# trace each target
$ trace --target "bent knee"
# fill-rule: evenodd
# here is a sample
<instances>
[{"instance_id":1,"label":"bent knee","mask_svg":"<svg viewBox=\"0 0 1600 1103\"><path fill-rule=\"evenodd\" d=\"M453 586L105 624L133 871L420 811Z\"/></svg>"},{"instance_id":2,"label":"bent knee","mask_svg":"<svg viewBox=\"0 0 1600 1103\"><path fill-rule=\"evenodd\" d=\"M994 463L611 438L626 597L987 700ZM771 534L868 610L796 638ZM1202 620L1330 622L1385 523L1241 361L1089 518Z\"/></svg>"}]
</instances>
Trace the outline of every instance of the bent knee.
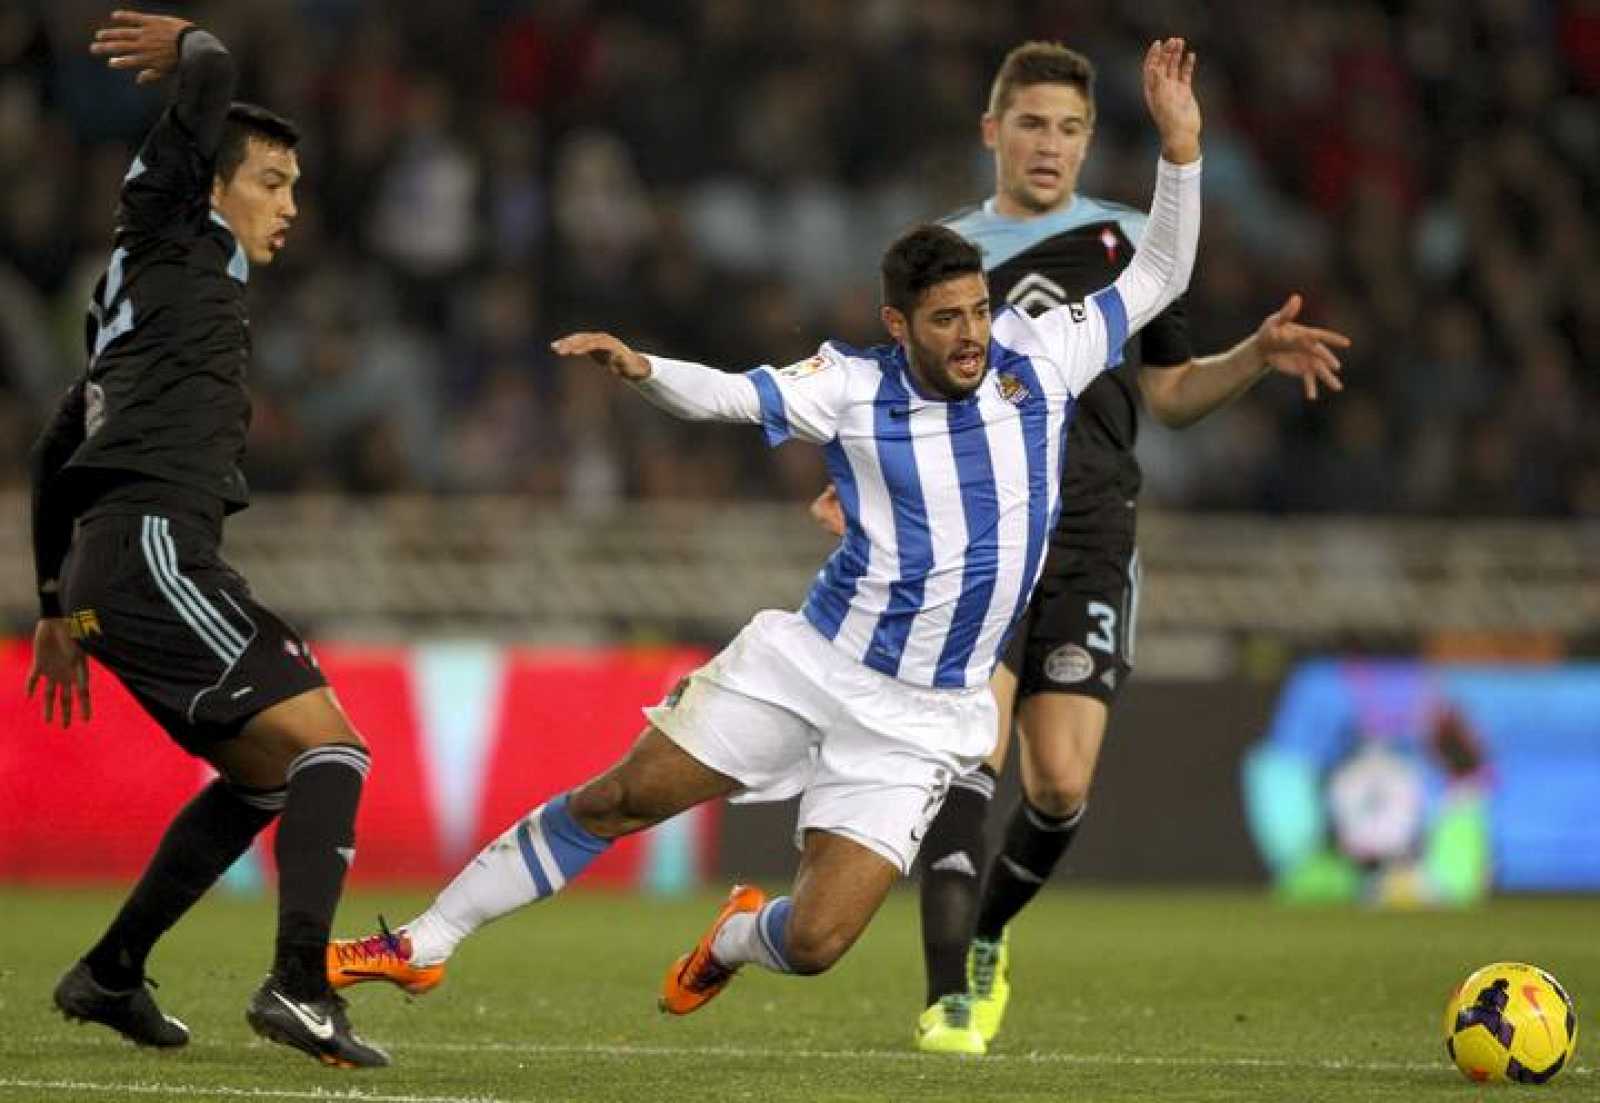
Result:
<instances>
[{"instance_id":1,"label":"bent knee","mask_svg":"<svg viewBox=\"0 0 1600 1103\"><path fill-rule=\"evenodd\" d=\"M1054 819L1067 819L1077 814L1087 803L1092 780L1089 776L1066 775L1061 777L1037 781L1026 793L1028 804L1040 813Z\"/></svg>"}]
</instances>

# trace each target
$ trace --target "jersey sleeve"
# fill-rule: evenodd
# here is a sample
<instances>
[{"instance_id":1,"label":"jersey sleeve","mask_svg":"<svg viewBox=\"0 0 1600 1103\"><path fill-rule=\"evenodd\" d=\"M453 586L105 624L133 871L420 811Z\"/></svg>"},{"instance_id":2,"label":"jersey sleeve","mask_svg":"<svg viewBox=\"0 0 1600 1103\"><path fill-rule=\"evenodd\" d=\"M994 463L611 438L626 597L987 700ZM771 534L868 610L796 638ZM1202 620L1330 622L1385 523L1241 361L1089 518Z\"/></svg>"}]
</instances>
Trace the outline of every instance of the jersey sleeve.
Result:
<instances>
[{"instance_id":1,"label":"jersey sleeve","mask_svg":"<svg viewBox=\"0 0 1600 1103\"><path fill-rule=\"evenodd\" d=\"M193 27L184 30L179 41L180 60L174 97L147 136L122 183L118 226L145 232L157 232L171 224L185 222L208 211L216 156L236 82L236 66L230 54L213 35Z\"/></svg>"},{"instance_id":2,"label":"jersey sleeve","mask_svg":"<svg viewBox=\"0 0 1600 1103\"><path fill-rule=\"evenodd\" d=\"M1181 296L1150 322L1139 335L1139 360L1142 366L1157 369L1181 366L1194 358L1187 319L1186 296Z\"/></svg>"},{"instance_id":3,"label":"jersey sleeve","mask_svg":"<svg viewBox=\"0 0 1600 1103\"><path fill-rule=\"evenodd\" d=\"M745 374L754 384L760 401L763 430L768 444L775 447L792 437L823 445L835 439L847 389L848 370L845 358L829 344L824 343L813 357L784 367L763 366Z\"/></svg>"},{"instance_id":4,"label":"jersey sleeve","mask_svg":"<svg viewBox=\"0 0 1600 1103\"><path fill-rule=\"evenodd\" d=\"M85 438L85 380L80 379L69 388L30 453L32 537L41 616L50 617L61 615L59 592L60 570L72 537L73 515L69 504L52 482Z\"/></svg>"}]
</instances>

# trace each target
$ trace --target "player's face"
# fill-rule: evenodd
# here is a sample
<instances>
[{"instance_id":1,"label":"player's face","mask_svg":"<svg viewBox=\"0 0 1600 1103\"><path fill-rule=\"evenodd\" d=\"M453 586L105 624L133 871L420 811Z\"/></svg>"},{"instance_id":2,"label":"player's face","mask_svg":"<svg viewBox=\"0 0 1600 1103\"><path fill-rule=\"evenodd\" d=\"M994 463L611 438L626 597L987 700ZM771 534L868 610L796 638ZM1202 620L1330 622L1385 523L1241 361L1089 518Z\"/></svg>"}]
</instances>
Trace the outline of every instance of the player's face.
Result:
<instances>
[{"instance_id":1,"label":"player's face","mask_svg":"<svg viewBox=\"0 0 1600 1103\"><path fill-rule=\"evenodd\" d=\"M1051 83L1028 85L1015 89L1001 117L985 114L982 125L985 145L994 151L996 166L996 196L999 213L1012 217L1030 217L1050 212L1071 201L1093 131L1093 111L1082 92L1072 85Z\"/></svg>"},{"instance_id":2,"label":"player's face","mask_svg":"<svg viewBox=\"0 0 1600 1103\"><path fill-rule=\"evenodd\" d=\"M229 181L214 181L211 206L225 219L252 265L269 265L279 250L284 247L288 230L297 213L293 190L300 175L295 151L250 137L247 142L245 158Z\"/></svg>"},{"instance_id":3,"label":"player's face","mask_svg":"<svg viewBox=\"0 0 1600 1103\"><path fill-rule=\"evenodd\" d=\"M980 385L986 372L991 324L987 283L979 272L948 279L925 290L909 317L892 307L884 307L884 321L894 338L906 348L910 368L921 387L952 400L968 396Z\"/></svg>"}]
</instances>

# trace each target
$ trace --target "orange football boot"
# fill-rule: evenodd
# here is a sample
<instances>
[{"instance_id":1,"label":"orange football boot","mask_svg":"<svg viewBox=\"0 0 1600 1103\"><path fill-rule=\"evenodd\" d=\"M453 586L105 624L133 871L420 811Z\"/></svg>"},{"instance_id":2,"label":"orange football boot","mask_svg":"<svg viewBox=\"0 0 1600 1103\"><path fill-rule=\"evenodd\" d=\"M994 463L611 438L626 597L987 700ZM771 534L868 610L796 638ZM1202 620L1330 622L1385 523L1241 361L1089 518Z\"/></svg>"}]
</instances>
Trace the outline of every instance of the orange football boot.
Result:
<instances>
[{"instance_id":1,"label":"orange football boot","mask_svg":"<svg viewBox=\"0 0 1600 1103\"><path fill-rule=\"evenodd\" d=\"M443 982L445 965L413 966L409 960L412 949L408 933L391 933L380 917L380 933L352 940L329 940L326 960L328 979L334 990L365 982L380 980L389 981L413 996L425 994Z\"/></svg>"},{"instance_id":2,"label":"orange football boot","mask_svg":"<svg viewBox=\"0 0 1600 1103\"><path fill-rule=\"evenodd\" d=\"M763 891L753 886L735 885L730 892L728 899L710 926L691 952L678 958L666 973L658 1003L661 1010L674 1015L685 1015L696 1010L722 991L737 971L737 966L730 968L723 965L712 956L711 948L718 934L727 921L736 914L757 912L767 901Z\"/></svg>"}]
</instances>

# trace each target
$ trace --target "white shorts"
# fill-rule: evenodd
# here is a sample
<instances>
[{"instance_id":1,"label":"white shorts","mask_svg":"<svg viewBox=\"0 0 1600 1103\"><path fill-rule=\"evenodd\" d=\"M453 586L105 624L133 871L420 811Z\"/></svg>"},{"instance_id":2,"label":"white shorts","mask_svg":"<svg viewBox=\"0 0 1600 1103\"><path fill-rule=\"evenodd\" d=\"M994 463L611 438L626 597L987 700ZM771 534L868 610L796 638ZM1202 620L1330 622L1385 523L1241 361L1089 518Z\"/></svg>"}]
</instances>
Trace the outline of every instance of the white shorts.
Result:
<instances>
[{"instance_id":1,"label":"white shorts","mask_svg":"<svg viewBox=\"0 0 1600 1103\"><path fill-rule=\"evenodd\" d=\"M742 784L735 801L771 801L802 794L795 838L798 847L809 829L847 836L908 873L926 829L942 803L951 780L980 764L996 740L996 711L990 688L936 689L913 686L871 670L829 643L799 613L767 611L758 614L726 648L660 705L643 710L649 721L697 760Z\"/></svg>"}]
</instances>

